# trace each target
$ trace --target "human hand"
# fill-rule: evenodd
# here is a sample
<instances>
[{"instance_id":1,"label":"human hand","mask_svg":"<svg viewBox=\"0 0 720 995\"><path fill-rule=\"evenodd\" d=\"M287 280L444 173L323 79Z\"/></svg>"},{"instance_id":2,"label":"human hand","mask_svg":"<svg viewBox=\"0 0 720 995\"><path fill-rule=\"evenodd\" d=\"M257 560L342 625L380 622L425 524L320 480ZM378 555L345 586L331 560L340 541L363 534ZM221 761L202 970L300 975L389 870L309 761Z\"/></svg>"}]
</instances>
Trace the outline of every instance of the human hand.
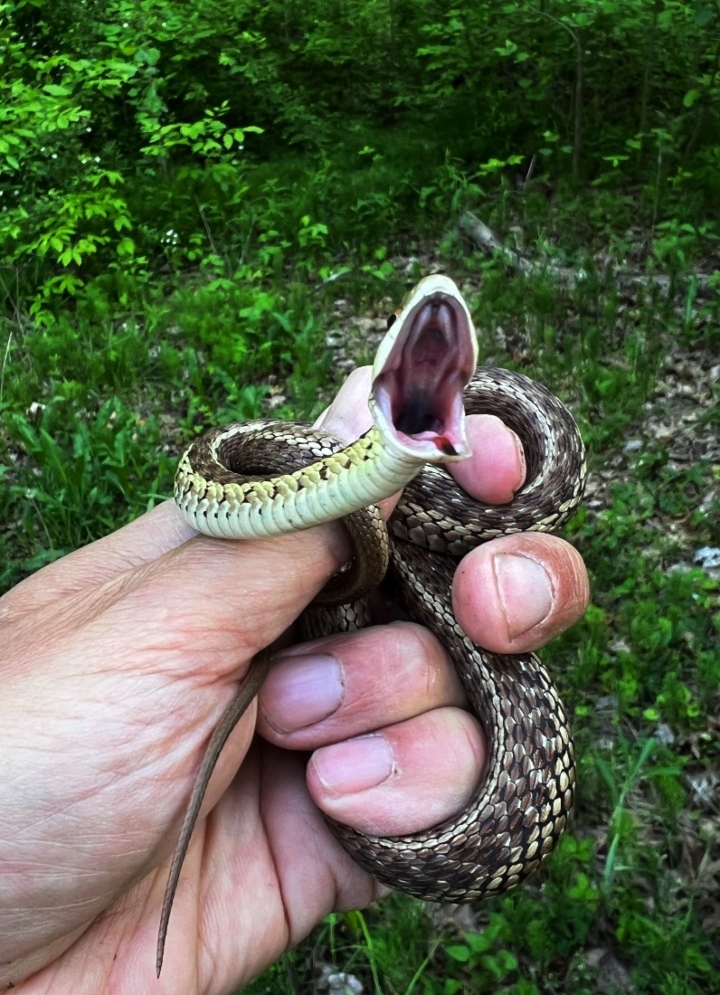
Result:
<instances>
[{"instance_id":1,"label":"human hand","mask_svg":"<svg viewBox=\"0 0 720 995\"><path fill-rule=\"evenodd\" d=\"M235 543L194 536L170 502L25 581L0 601L0 623L6 652L0 667L4 712L0 817L0 985L13 981L20 992L225 992L245 983L334 909L362 907L380 894L379 886L340 850L316 807L365 831L385 834L414 832L455 813L466 801L483 767L484 743L479 725L464 709L463 692L436 639L418 625L399 623L283 649L259 698L258 737L252 744L256 711L250 710L234 732L215 771L184 868L170 926L163 975L154 979L154 947L169 858L204 745L256 651L277 639L350 553L343 530L335 524L269 541ZM587 582L578 554L558 538L529 534L494 540L465 557L455 581L457 618L476 642L500 652L520 652L542 644L577 618L587 602ZM522 461L513 436L492 418L472 422L470 434L477 455L454 469L463 486L486 501L506 501L522 480ZM351 439L366 427L366 373L355 374L327 415L325 427ZM299 751L316 750L307 768Z\"/></svg>"}]
</instances>

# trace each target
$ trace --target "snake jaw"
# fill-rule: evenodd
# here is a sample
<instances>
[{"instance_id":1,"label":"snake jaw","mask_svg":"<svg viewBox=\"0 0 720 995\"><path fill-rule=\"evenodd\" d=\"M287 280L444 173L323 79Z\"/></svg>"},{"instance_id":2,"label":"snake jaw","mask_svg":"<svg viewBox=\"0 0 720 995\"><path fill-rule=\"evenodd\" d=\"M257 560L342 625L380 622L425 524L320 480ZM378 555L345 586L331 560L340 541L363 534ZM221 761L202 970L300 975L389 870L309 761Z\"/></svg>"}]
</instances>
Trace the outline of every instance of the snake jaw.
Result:
<instances>
[{"instance_id":1,"label":"snake jaw","mask_svg":"<svg viewBox=\"0 0 720 995\"><path fill-rule=\"evenodd\" d=\"M466 458L471 452L466 435L462 392L475 371L477 360L477 338L469 311L457 287L448 277L436 274L421 281L406 301L400 315L379 347L373 370L373 385L369 404L376 424L388 443L405 455L430 462L453 461Z\"/></svg>"}]
</instances>

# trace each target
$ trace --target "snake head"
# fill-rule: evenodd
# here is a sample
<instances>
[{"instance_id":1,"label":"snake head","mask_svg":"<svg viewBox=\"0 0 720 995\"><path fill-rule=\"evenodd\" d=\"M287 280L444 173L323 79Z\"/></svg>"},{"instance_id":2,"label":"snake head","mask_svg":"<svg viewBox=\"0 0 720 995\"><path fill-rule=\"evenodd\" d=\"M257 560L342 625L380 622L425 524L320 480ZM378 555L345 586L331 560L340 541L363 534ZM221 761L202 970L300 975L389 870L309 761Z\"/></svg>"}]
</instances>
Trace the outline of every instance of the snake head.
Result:
<instances>
[{"instance_id":1,"label":"snake head","mask_svg":"<svg viewBox=\"0 0 720 995\"><path fill-rule=\"evenodd\" d=\"M463 391L475 371L477 360L477 337L467 305L453 281L444 275L436 274L423 279L406 298L402 310L380 345L374 362L372 390L369 404L376 425L387 443L406 455L431 462L443 462L463 459L472 454L466 437Z\"/></svg>"}]
</instances>

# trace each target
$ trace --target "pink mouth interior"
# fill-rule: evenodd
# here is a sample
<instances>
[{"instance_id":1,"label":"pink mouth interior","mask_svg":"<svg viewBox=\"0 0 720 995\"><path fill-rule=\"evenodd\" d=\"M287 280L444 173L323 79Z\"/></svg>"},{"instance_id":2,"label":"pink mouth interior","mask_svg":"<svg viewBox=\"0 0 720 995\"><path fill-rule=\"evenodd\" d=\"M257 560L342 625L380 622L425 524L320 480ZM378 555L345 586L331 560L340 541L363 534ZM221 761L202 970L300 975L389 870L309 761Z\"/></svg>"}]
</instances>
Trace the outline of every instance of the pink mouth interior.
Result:
<instances>
[{"instance_id":1,"label":"pink mouth interior","mask_svg":"<svg viewBox=\"0 0 720 995\"><path fill-rule=\"evenodd\" d=\"M434 449L448 456L463 456L469 453L463 426L462 391L474 371L474 357L467 317L464 311L453 298L437 292L428 300L418 305L416 311L405 319L405 325L374 385L375 399L402 445L423 452Z\"/></svg>"}]
</instances>

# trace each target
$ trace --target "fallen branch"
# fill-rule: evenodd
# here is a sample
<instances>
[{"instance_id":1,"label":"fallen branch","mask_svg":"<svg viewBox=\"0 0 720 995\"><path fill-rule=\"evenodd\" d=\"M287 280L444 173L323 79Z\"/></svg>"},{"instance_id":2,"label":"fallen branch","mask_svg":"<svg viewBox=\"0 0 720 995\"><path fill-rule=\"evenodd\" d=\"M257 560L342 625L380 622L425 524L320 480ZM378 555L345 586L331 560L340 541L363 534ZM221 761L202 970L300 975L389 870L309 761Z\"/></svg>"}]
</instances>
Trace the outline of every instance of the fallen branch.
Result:
<instances>
[{"instance_id":1,"label":"fallen branch","mask_svg":"<svg viewBox=\"0 0 720 995\"><path fill-rule=\"evenodd\" d=\"M525 275L550 274L557 280L567 286L571 286L578 281L586 279L587 275L583 269L575 270L569 267L560 266L547 260L541 263L533 263L516 250L507 248L493 231L471 212L467 211L461 216L459 226L476 246L489 255L500 255L509 267Z\"/></svg>"},{"instance_id":2,"label":"fallen branch","mask_svg":"<svg viewBox=\"0 0 720 995\"><path fill-rule=\"evenodd\" d=\"M498 256L512 269L526 276L539 275L549 275L564 286L571 287L587 279L588 273L582 268L575 269L557 264L547 259L540 262L534 262L518 251L505 246L498 236L473 213L468 211L460 217L459 226L462 232L482 251L491 256ZM631 287L638 284L646 286L655 286L669 292L675 281L669 274L658 274L652 275L615 267L607 259L597 267L605 276L611 276L621 287ZM710 274L688 274L686 279L694 279L697 290L710 287Z\"/></svg>"}]
</instances>

